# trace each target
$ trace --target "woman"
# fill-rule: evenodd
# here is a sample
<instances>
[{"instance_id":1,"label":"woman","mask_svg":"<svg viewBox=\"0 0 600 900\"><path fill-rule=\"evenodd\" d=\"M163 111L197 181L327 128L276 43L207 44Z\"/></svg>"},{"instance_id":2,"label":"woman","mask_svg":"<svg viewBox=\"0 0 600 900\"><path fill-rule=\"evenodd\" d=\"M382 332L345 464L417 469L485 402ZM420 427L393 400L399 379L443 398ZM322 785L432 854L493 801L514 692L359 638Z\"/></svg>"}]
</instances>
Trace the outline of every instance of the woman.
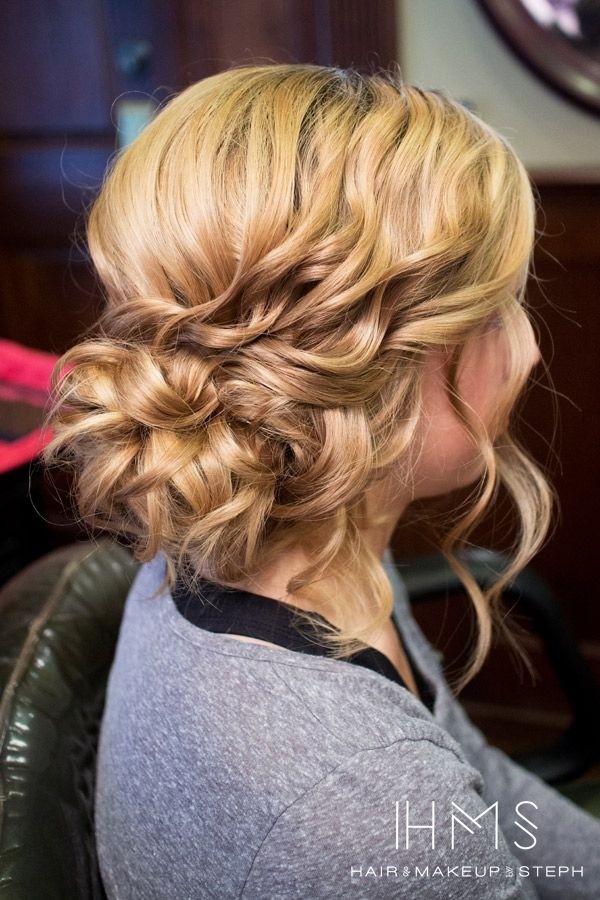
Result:
<instances>
[{"instance_id":1,"label":"woman","mask_svg":"<svg viewBox=\"0 0 600 900\"><path fill-rule=\"evenodd\" d=\"M495 625L511 636L496 603L501 588L540 548L550 520L551 491L539 469L509 435L510 413L540 355L523 300L535 233L535 204L526 172L506 140L444 93L409 86L392 70L369 75L308 64L236 67L193 85L171 100L131 146L118 155L88 218L88 242L108 299L97 332L67 352L58 367L48 460L72 459L82 519L128 537L142 566L128 598L110 681L99 745L96 832L102 875L110 898L231 898L432 897L593 897L600 885L598 822L488 744L467 718L413 617L387 545L409 501L473 485L469 507L456 508L443 545L466 584L478 621L477 644L456 692L482 667ZM512 566L483 594L451 555L495 497L501 484L513 499L521 527Z\"/></svg>"}]
</instances>

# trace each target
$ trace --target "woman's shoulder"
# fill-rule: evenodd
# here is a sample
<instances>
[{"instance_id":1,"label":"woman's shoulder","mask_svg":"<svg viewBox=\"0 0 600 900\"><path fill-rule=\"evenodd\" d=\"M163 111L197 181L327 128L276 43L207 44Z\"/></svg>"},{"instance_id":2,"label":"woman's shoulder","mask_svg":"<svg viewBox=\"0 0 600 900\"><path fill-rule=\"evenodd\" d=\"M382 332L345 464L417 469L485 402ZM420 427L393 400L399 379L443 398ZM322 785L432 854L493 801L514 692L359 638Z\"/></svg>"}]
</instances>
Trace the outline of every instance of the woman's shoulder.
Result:
<instances>
[{"instance_id":1,"label":"woman's shoulder","mask_svg":"<svg viewBox=\"0 0 600 900\"><path fill-rule=\"evenodd\" d=\"M398 740L433 742L465 762L461 747L422 702L409 689L372 670L347 661L230 639L225 635L199 628L180 613L167 587L157 594L162 568L154 561L144 566L128 598L109 690L110 700L122 699L129 693L147 697L146 707L154 706L154 717L159 716L159 703L168 703L175 694L179 699L177 710L186 705L190 716L198 717L204 733L217 741L227 735L230 748L239 730L244 747L252 737L259 743L267 733L298 755L305 744L304 756L316 751L341 758L362 749L387 746ZM165 708L160 714L164 721L174 714Z\"/></svg>"},{"instance_id":2,"label":"woman's shoulder","mask_svg":"<svg viewBox=\"0 0 600 900\"><path fill-rule=\"evenodd\" d=\"M192 894L202 884L226 883L227 895L249 897L341 896L354 887L349 869L397 859L430 864L435 856L420 831L414 830L414 850L398 855L394 845L398 815L408 813L414 824L431 821L434 800L442 836L449 824L453 801L474 818L484 811L481 774L468 764L460 747L411 692L372 671L344 662L226 640L224 636L202 631L180 615L167 591L151 599L157 581L146 570L129 596L111 676L99 747L97 798L97 834L104 870L123 880L134 878L165 898ZM413 882L392 887L388 881L380 896L415 896ZM165 842L160 867L155 866L156 834ZM480 837L471 858L481 858L485 844ZM499 893L498 898L522 895Z\"/></svg>"},{"instance_id":3,"label":"woman's shoulder","mask_svg":"<svg viewBox=\"0 0 600 900\"><path fill-rule=\"evenodd\" d=\"M284 898L332 898L356 891L360 896L444 898L485 896L499 900L536 897L534 890L518 876L519 863L498 825L497 809L482 799L480 774L447 749L430 740L401 738L390 745L358 750L309 787L279 814L258 848L241 895L246 900L268 896Z\"/></svg>"}]
</instances>

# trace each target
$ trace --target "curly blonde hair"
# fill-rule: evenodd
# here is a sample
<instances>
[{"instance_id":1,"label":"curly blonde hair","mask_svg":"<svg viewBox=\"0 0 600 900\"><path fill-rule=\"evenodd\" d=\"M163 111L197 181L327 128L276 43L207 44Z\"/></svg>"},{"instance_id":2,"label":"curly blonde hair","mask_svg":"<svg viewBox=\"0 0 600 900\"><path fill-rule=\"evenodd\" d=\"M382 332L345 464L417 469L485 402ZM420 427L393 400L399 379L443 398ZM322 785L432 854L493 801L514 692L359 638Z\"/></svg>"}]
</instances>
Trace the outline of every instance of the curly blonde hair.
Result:
<instances>
[{"instance_id":1,"label":"curly blonde hair","mask_svg":"<svg viewBox=\"0 0 600 900\"><path fill-rule=\"evenodd\" d=\"M535 239L535 200L526 171L506 139L444 92L407 85L396 68L369 74L308 64L239 65L194 84L170 100L130 147L116 153L86 222L89 252L106 292L106 306L93 331L63 355L55 369L49 423L54 435L45 452L45 462L73 465L78 509L83 521L127 538L140 562L164 552L170 585L181 574L193 587L199 575L230 585L253 576L292 547L303 547L312 563L287 583L287 594L310 602L336 628L311 620L334 658L344 658L365 646L390 618L394 596L382 563L363 536L378 521L367 513L366 491L394 467L402 472L420 417L420 378L429 350L444 345L453 352L448 388L457 412L483 454L486 469L469 506L447 532L443 548L473 602L479 626L475 650L457 691L480 669L491 645L500 591L539 548L549 526L553 493L540 469L505 430L494 442L458 395L456 376L465 342L493 316L500 316L510 341L512 371L501 410L507 421L529 374L522 333L528 319L522 302ZM483 593L454 555L503 484L512 498L521 524L511 566Z\"/></svg>"}]
</instances>

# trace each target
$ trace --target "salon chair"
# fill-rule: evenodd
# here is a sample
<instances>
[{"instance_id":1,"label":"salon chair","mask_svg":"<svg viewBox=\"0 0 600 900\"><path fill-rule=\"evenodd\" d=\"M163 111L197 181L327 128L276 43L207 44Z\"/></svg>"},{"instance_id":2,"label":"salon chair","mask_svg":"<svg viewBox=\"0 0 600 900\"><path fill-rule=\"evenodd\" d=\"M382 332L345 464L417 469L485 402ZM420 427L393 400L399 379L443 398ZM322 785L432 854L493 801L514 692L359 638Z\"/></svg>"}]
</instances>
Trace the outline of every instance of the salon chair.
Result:
<instances>
[{"instance_id":1,"label":"salon chair","mask_svg":"<svg viewBox=\"0 0 600 900\"><path fill-rule=\"evenodd\" d=\"M96 750L108 676L114 655L125 600L138 568L129 551L105 537L94 543L81 543L59 549L30 564L0 589L0 897L12 900L105 900L94 843L93 812ZM574 724L559 745L518 761L554 784L575 777L599 759L597 734L586 718L598 709L597 688L548 588L529 569L517 581L520 598L528 607L573 705ZM456 579L440 556L402 563L399 568L414 604L441 592L458 590ZM496 555L479 550L466 560L483 585L500 561Z\"/></svg>"},{"instance_id":2,"label":"salon chair","mask_svg":"<svg viewBox=\"0 0 600 900\"><path fill-rule=\"evenodd\" d=\"M97 865L93 827L93 809L96 748L108 674L113 659L126 595L138 568L129 551L105 538L96 543L82 543L61 548L28 565L0 590L0 862L0 897L12 900L102 900L105 895Z\"/></svg>"}]
</instances>

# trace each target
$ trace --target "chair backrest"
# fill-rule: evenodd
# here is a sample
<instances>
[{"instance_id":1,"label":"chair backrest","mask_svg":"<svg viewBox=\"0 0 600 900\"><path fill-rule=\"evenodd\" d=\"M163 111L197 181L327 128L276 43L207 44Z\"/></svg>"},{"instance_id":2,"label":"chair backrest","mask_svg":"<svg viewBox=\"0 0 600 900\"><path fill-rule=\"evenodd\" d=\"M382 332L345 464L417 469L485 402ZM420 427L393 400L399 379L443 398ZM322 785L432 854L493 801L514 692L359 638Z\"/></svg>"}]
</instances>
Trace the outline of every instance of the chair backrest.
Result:
<instances>
[{"instance_id":1,"label":"chair backrest","mask_svg":"<svg viewBox=\"0 0 600 900\"><path fill-rule=\"evenodd\" d=\"M138 566L130 552L106 538L95 542L75 544L53 552L32 563L0 590L0 867L1 896L70 900L105 898L96 858L93 823L94 779L99 726L103 710L107 680L114 656L124 603Z\"/></svg>"}]
</instances>

